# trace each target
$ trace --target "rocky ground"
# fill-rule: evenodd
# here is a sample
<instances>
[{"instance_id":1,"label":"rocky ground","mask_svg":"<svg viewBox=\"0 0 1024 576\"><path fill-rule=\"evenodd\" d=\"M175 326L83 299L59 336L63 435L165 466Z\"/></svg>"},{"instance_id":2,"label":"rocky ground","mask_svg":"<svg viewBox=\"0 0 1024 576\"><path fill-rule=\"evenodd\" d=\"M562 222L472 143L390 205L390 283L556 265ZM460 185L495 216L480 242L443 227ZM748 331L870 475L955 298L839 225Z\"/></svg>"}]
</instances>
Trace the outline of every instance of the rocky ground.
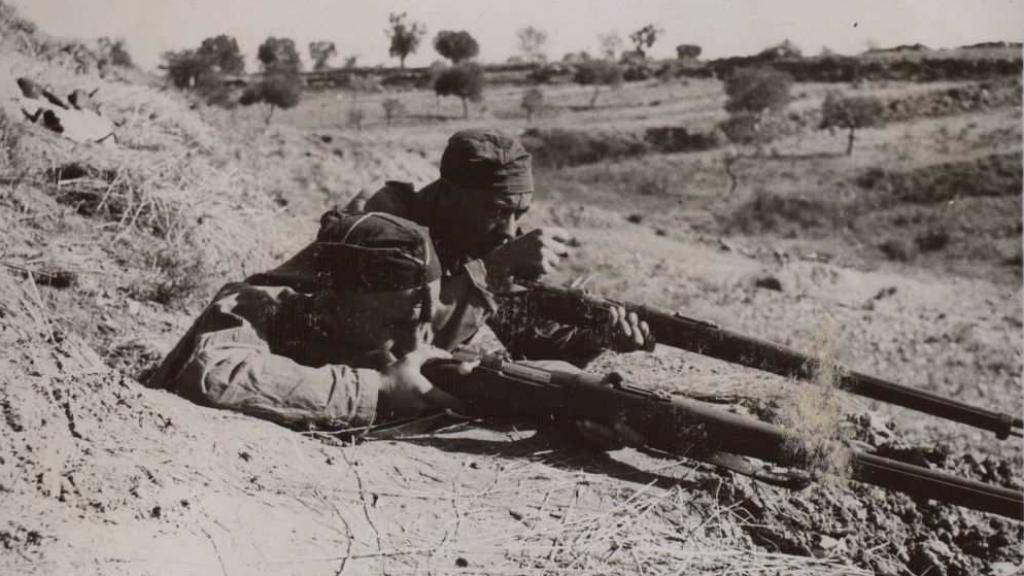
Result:
<instances>
[{"instance_id":1,"label":"rocky ground","mask_svg":"<svg viewBox=\"0 0 1024 576\"><path fill-rule=\"evenodd\" d=\"M0 572L15 574L367 574L598 574L1013 574L1021 570L1022 523L908 497L831 475L796 493L686 459L663 460L628 449L594 452L553 430L473 421L401 440L361 440L328 434L298 434L255 419L200 407L136 382L169 349L219 284L279 262L311 238L320 210L386 178L429 182L446 135L460 122L362 132L311 121L297 109L268 129L220 111L192 110L183 98L150 87L147 80L76 73L36 44L29 54L22 43L5 43L0 64L4 149L0 185ZM1020 138L1019 105L992 109L905 122L864 134L855 158L785 159L842 142L815 132L781 142L778 159L746 164L740 192L730 197L718 152L665 155L538 173L541 196L528 224L565 226L580 243L572 262L553 282L591 275L590 290L668 308L980 406L1021 413ZM727 408L785 425L808 437L861 441L895 457L991 483L1022 489L1022 445L911 412L661 347L652 354L603 355L590 369L619 372L640 385L675 393L728 398ZM62 94L94 87L101 112L119 127L116 144L76 143L21 120L14 79L28 76ZM661 112L702 119L719 105L706 82L684 87L634 86L601 122L652 123ZM847 200L893 191L908 201L869 204L842 218ZM949 197L944 190L964 188L993 163L983 194ZM945 247L925 250L917 239L948 222ZM882 247L888 239L906 243L906 258L894 258ZM808 86L806 107L824 90ZM967 208L939 212L952 198ZM488 122L508 123L494 108Z\"/></svg>"}]
</instances>

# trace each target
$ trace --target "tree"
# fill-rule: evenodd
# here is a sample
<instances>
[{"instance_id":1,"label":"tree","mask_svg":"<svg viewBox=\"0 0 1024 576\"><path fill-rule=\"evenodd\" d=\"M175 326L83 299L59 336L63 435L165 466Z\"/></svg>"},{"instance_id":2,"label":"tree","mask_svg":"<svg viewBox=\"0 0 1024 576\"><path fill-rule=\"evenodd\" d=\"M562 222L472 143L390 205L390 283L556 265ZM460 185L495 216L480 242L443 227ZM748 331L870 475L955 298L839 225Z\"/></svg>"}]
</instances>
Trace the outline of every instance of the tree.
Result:
<instances>
[{"instance_id":1,"label":"tree","mask_svg":"<svg viewBox=\"0 0 1024 576\"><path fill-rule=\"evenodd\" d=\"M616 62L605 60L590 60L579 63L576 67L574 82L584 86L590 85L595 87L588 107L595 108L601 86L620 87L623 81L623 70Z\"/></svg>"},{"instance_id":2,"label":"tree","mask_svg":"<svg viewBox=\"0 0 1024 576\"><path fill-rule=\"evenodd\" d=\"M468 101L477 102L482 100L484 80L482 67L475 63L467 62L450 67L440 71L434 83L435 93L439 96L456 96L461 99L463 108L463 118L468 118Z\"/></svg>"},{"instance_id":3,"label":"tree","mask_svg":"<svg viewBox=\"0 0 1024 576\"><path fill-rule=\"evenodd\" d=\"M784 59L798 59L802 57L802 50L787 38L783 42L769 47L761 51L758 56L763 59L773 60Z\"/></svg>"},{"instance_id":4,"label":"tree","mask_svg":"<svg viewBox=\"0 0 1024 576\"><path fill-rule=\"evenodd\" d=\"M533 26L528 26L517 31L517 37L520 49L523 54L526 61L534 63L542 63L546 61L545 47L547 42L548 37L546 32Z\"/></svg>"},{"instance_id":5,"label":"tree","mask_svg":"<svg viewBox=\"0 0 1024 576\"><path fill-rule=\"evenodd\" d=\"M261 63L265 72L269 74L278 74L293 75L298 73L301 69L301 61L293 40L289 38L268 37L258 48L257 58Z\"/></svg>"},{"instance_id":6,"label":"tree","mask_svg":"<svg viewBox=\"0 0 1024 576\"><path fill-rule=\"evenodd\" d=\"M770 67L757 67L753 68L737 68L726 78L724 87L727 97L725 108L731 113L749 113L759 117L767 111L777 112L783 109L790 101L790 91L794 79L788 74Z\"/></svg>"},{"instance_id":7,"label":"tree","mask_svg":"<svg viewBox=\"0 0 1024 576\"><path fill-rule=\"evenodd\" d=\"M648 24L629 35L630 41L634 44L635 50L641 57L646 58L646 51L651 48L656 41L658 35L663 31L657 28L652 24Z\"/></svg>"},{"instance_id":8,"label":"tree","mask_svg":"<svg viewBox=\"0 0 1024 576\"><path fill-rule=\"evenodd\" d=\"M220 35L204 39L196 53L198 57L211 66L217 68L222 74L242 74L245 70L244 60L237 42L234 37L227 35Z\"/></svg>"},{"instance_id":9,"label":"tree","mask_svg":"<svg viewBox=\"0 0 1024 576\"><path fill-rule=\"evenodd\" d=\"M205 71L210 69L209 62L201 58L195 50L188 49L179 51L169 51L162 54L164 63L163 67L166 71L167 77L176 88L183 89L192 89L196 86L198 77Z\"/></svg>"},{"instance_id":10,"label":"tree","mask_svg":"<svg viewBox=\"0 0 1024 576\"><path fill-rule=\"evenodd\" d=\"M527 115L527 123L532 122L532 117L543 109L544 103L544 94L538 87L533 87L524 92L521 102L521 106L525 111Z\"/></svg>"},{"instance_id":11,"label":"tree","mask_svg":"<svg viewBox=\"0 0 1024 576\"><path fill-rule=\"evenodd\" d=\"M733 71L725 80L725 90L727 97L725 108L730 114L729 118L717 125L724 135L734 144L755 145L755 155L760 156L765 144L778 136L784 129L774 114L783 110L790 100L790 90L793 80L788 74L769 67L757 68L740 68ZM723 158L724 168L731 181L730 192L734 192L738 184L738 177L733 168L740 157L739 153L729 152Z\"/></svg>"},{"instance_id":12,"label":"tree","mask_svg":"<svg viewBox=\"0 0 1024 576\"><path fill-rule=\"evenodd\" d=\"M434 41L434 46L437 52L442 56L448 59L454 64L458 64L462 62L473 58L479 54L479 45L475 39L466 31L451 31L443 30L436 35Z\"/></svg>"},{"instance_id":13,"label":"tree","mask_svg":"<svg viewBox=\"0 0 1024 576\"><path fill-rule=\"evenodd\" d=\"M676 46L677 58L680 60L696 60L702 52L702 48L698 45L686 44L681 44Z\"/></svg>"},{"instance_id":14,"label":"tree","mask_svg":"<svg viewBox=\"0 0 1024 576\"><path fill-rule=\"evenodd\" d=\"M133 67L133 61L130 54L127 49L126 42L123 38L112 39L108 37L101 37L98 41L101 56L101 60L114 66L129 68Z\"/></svg>"},{"instance_id":15,"label":"tree","mask_svg":"<svg viewBox=\"0 0 1024 576\"><path fill-rule=\"evenodd\" d=\"M337 50L335 44L331 41L322 40L310 42L308 46L310 57L313 63L313 70L317 71L326 70L328 61L337 54Z\"/></svg>"},{"instance_id":16,"label":"tree","mask_svg":"<svg viewBox=\"0 0 1024 576\"><path fill-rule=\"evenodd\" d=\"M612 31L598 36L598 41L602 56L609 61L615 61L618 53L622 50L624 43L620 35L616 31Z\"/></svg>"},{"instance_id":17,"label":"tree","mask_svg":"<svg viewBox=\"0 0 1024 576\"><path fill-rule=\"evenodd\" d=\"M840 93L830 91L826 96L822 106L822 117L820 128L832 130L836 128L849 129L846 155L852 155L855 142L855 133L857 129L881 125L884 120L885 107L882 101L876 97L864 96L843 97Z\"/></svg>"},{"instance_id":18,"label":"tree","mask_svg":"<svg viewBox=\"0 0 1024 576\"><path fill-rule=\"evenodd\" d=\"M390 40L389 55L400 58L400 68L404 68L405 61L408 56L416 52L422 38L426 33L426 27L417 22L408 22L406 13L398 13L389 14L389 27L384 31Z\"/></svg>"},{"instance_id":19,"label":"tree","mask_svg":"<svg viewBox=\"0 0 1024 576\"><path fill-rule=\"evenodd\" d=\"M240 97L239 103L246 107L258 103L263 103L267 105L267 112L264 121L269 125L272 115L276 108L288 109L297 105L300 99L301 92L295 76L290 74L275 73L267 76L258 83L246 89Z\"/></svg>"},{"instance_id":20,"label":"tree","mask_svg":"<svg viewBox=\"0 0 1024 576\"><path fill-rule=\"evenodd\" d=\"M213 85L219 76L225 74L244 74L244 61L236 41L232 36L220 35L204 39L198 49L165 52L162 56L167 75L175 87L185 89L194 89L202 85Z\"/></svg>"},{"instance_id":21,"label":"tree","mask_svg":"<svg viewBox=\"0 0 1024 576\"><path fill-rule=\"evenodd\" d=\"M386 98L380 103L384 111L387 127L390 128L392 124L393 118L406 114L406 109L402 101L397 98Z\"/></svg>"}]
</instances>

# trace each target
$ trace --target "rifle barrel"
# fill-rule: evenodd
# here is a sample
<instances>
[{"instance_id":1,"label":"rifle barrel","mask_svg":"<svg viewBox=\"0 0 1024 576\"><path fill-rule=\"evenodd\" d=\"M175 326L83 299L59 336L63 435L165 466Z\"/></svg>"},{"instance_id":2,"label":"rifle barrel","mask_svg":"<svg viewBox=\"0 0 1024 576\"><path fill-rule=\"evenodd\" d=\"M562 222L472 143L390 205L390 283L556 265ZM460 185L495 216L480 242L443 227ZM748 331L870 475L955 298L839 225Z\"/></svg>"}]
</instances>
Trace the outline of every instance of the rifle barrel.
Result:
<instances>
[{"instance_id":1,"label":"rifle barrel","mask_svg":"<svg viewBox=\"0 0 1024 576\"><path fill-rule=\"evenodd\" d=\"M538 422L591 420L611 428L624 424L644 438L644 446L673 454L700 459L702 454L723 452L752 457L784 466L807 467L812 458L806 442L779 427L751 418L727 412L706 403L690 399L660 396L611 378L589 374L546 370L540 367L506 361L494 356L472 357L483 361L471 374L460 374L457 369L458 361L434 361L424 366L424 375L434 384L465 402L482 415L524 416ZM986 484L857 450L850 449L852 478L888 489L999 515L1019 521L1024 519L1024 492Z\"/></svg>"},{"instance_id":2,"label":"rifle barrel","mask_svg":"<svg viewBox=\"0 0 1024 576\"><path fill-rule=\"evenodd\" d=\"M584 295L576 291L534 283L526 283L529 293L529 310L552 321L595 328L607 328L610 306L621 305L647 323L658 343L784 376L808 380L813 379L820 365L819 361L811 356L776 343L743 335L711 323L648 306L616 302ZM839 369L838 386L845 391L918 411L993 432L1000 439L1024 434L1024 422L1021 418L973 406L854 370Z\"/></svg>"}]
</instances>

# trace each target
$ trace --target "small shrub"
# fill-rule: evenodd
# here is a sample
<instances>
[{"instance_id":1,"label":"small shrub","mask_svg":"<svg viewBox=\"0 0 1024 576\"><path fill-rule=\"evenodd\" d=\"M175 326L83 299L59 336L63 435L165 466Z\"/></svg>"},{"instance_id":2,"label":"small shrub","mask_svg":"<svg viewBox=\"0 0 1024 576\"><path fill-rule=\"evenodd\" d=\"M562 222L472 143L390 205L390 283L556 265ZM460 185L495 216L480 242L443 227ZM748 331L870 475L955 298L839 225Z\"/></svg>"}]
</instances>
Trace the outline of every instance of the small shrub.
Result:
<instances>
[{"instance_id":1,"label":"small shrub","mask_svg":"<svg viewBox=\"0 0 1024 576\"><path fill-rule=\"evenodd\" d=\"M351 128L361 131L363 122L365 118L365 113L359 106L353 106L348 110L347 117L347 125Z\"/></svg>"},{"instance_id":2,"label":"small shrub","mask_svg":"<svg viewBox=\"0 0 1024 576\"><path fill-rule=\"evenodd\" d=\"M944 249L949 243L951 239L947 231L939 229L931 229L915 237L915 244L921 253L938 251Z\"/></svg>"},{"instance_id":3,"label":"small shrub","mask_svg":"<svg viewBox=\"0 0 1024 576\"><path fill-rule=\"evenodd\" d=\"M521 102L521 106L525 111L527 115L527 123L532 122L533 116L541 111L544 106L544 94L539 88L533 87L524 92Z\"/></svg>"},{"instance_id":4,"label":"small shrub","mask_svg":"<svg viewBox=\"0 0 1024 576\"><path fill-rule=\"evenodd\" d=\"M396 98L387 98L382 101L381 105L384 111L387 127L391 127L394 118L401 116L406 114L406 109L402 101Z\"/></svg>"},{"instance_id":5,"label":"small shrub","mask_svg":"<svg viewBox=\"0 0 1024 576\"><path fill-rule=\"evenodd\" d=\"M878 245L879 249L888 259L899 262L907 262L913 259L915 254L913 246L905 240L896 238L891 238L885 240Z\"/></svg>"}]
</instances>

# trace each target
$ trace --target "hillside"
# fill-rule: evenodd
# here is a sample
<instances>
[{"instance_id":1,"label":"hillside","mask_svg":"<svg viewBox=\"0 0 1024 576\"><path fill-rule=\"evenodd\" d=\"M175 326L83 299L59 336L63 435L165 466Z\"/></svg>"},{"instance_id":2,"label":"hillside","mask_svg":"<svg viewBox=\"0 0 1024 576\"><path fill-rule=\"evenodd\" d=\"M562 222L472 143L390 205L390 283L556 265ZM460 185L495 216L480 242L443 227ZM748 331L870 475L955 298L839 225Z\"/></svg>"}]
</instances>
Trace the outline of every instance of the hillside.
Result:
<instances>
[{"instance_id":1,"label":"hillside","mask_svg":"<svg viewBox=\"0 0 1024 576\"><path fill-rule=\"evenodd\" d=\"M137 383L175 342L220 285L279 263L311 239L322 210L386 179L430 182L446 138L457 128L486 124L517 132L527 128L516 87L496 87L468 121L460 119L460 106L424 92L400 92L410 113L388 129L379 115L384 92L360 99L369 116L360 131L342 121L352 102L343 93L317 92L264 127L260 111L208 109L140 74L82 68L61 41L46 37L0 3L0 140L5 144L0 166L0 517L0 574L401 574L718 574L1013 574L1021 567L1024 524L925 501L833 477L795 493L690 460L661 460L630 449L601 453L581 447L553 431L473 423L401 440L344 440L332 434L298 433L242 415L204 408ZM986 408L1021 413L1020 78L996 78L1019 95L969 109L923 107L880 128L865 130L853 157L842 156L843 137L807 128L780 141L768 156L739 163L740 185L733 194L721 165L726 150L644 154L537 171L538 199L527 225L561 225L577 238L580 248L556 282L591 275L590 290L677 310ZM791 426L807 437L852 438L932 467L1020 489L1024 472L1021 445L936 419L660 347L654 354L603 355L591 369L619 372L647 387L728 401L727 407ZM630 136L658 126L704 131L723 115L721 85L712 79L631 83L584 110L590 90L566 85L549 90L542 126ZM84 89L116 128L116 142L76 142L26 120L16 79L29 78L60 96ZM973 82L869 83L857 90L917 103L943 100L951 89L974 90ZM800 83L794 111L813 113L828 88Z\"/></svg>"}]
</instances>

